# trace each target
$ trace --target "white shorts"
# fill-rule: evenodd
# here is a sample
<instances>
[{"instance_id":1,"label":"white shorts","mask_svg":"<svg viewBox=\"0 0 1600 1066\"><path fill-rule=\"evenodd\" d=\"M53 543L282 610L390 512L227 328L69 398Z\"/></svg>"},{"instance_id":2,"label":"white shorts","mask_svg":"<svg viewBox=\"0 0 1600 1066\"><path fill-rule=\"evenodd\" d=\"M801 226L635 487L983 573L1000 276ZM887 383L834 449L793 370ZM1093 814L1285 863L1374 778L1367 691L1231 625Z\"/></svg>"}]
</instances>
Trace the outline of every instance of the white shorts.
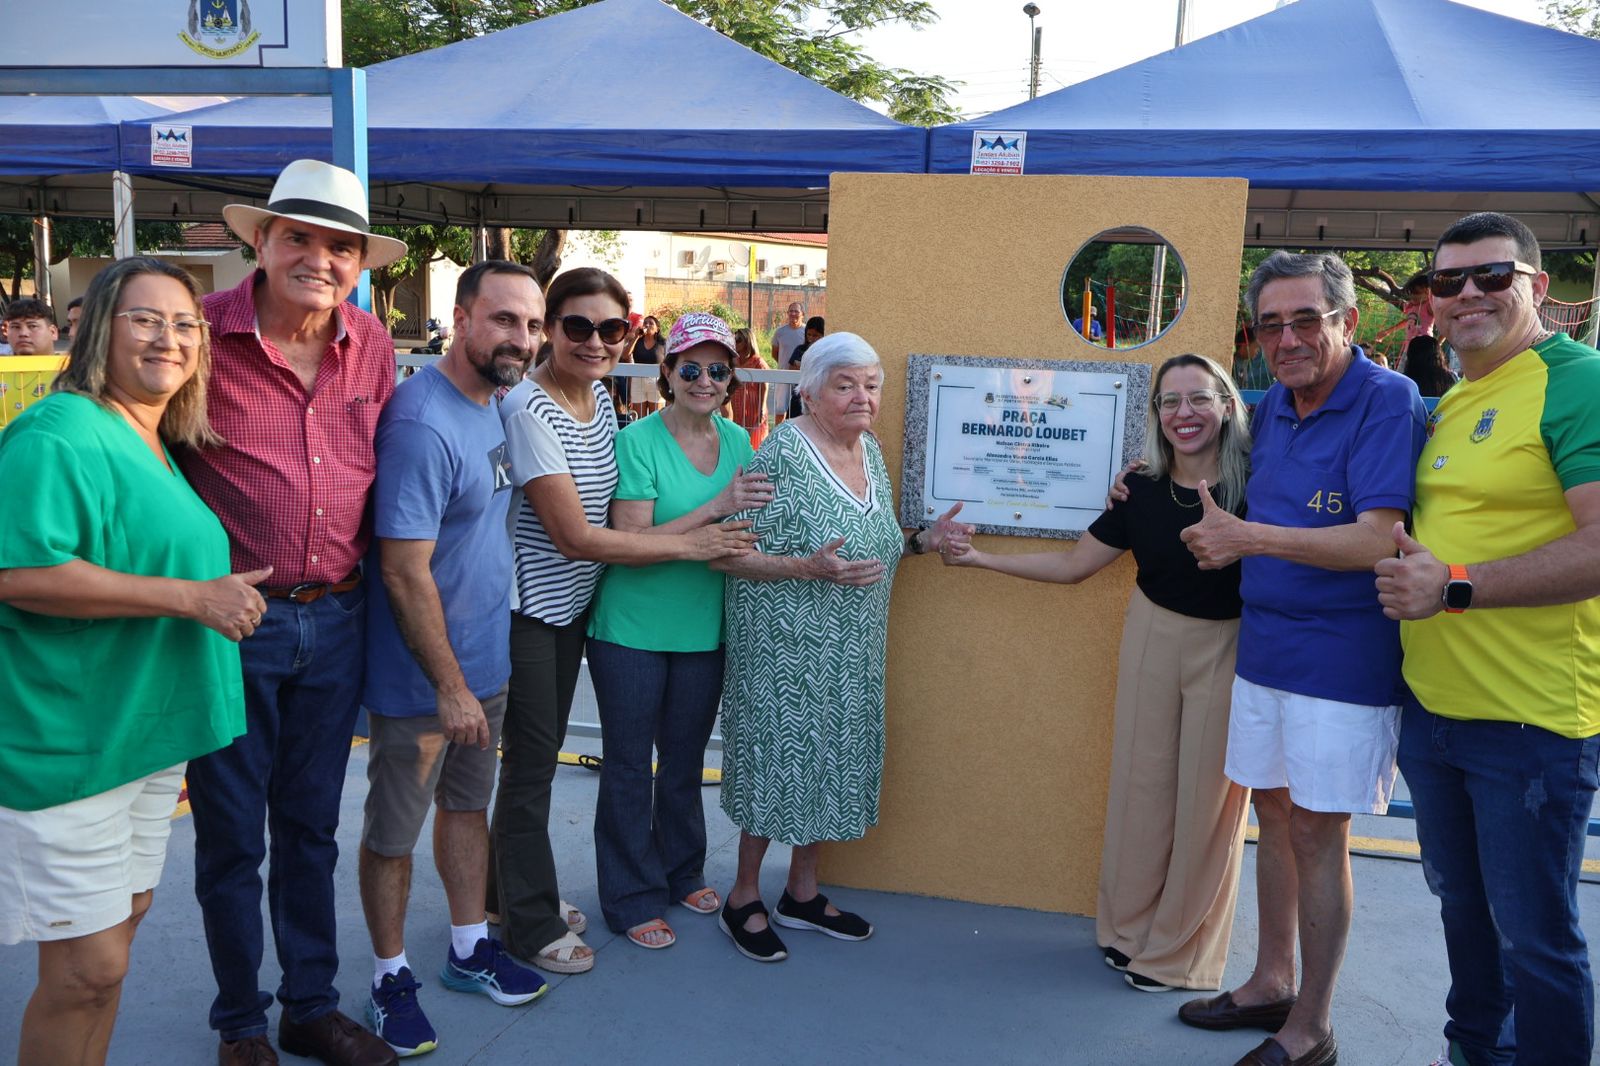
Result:
<instances>
[{"instance_id":1,"label":"white shorts","mask_svg":"<svg viewBox=\"0 0 1600 1066\"><path fill-rule=\"evenodd\" d=\"M1225 770L1227 778L1252 789L1288 788L1293 804L1308 810L1333 813L1385 813L1395 785L1400 707L1358 705L1285 692L1234 677Z\"/></svg>"},{"instance_id":2,"label":"white shorts","mask_svg":"<svg viewBox=\"0 0 1600 1066\"><path fill-rule=\"evenodd\" d=\"M70 939L109 929L130 918L133 896L158 885L186 764L182 764L99 794L38 811L21 811L0 807L0 944Z\"/></svg>"}]
</instances>

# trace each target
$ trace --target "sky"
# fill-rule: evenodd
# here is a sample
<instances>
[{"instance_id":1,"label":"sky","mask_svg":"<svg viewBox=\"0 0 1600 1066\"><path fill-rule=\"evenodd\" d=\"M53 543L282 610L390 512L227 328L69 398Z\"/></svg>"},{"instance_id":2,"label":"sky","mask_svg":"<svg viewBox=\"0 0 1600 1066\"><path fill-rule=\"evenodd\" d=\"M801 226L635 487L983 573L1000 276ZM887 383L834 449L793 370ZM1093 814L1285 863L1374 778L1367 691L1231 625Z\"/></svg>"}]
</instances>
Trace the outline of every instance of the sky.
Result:
<instances>
[{"instance_id":1,"label":"sky","mask_svg":"<svg viewBox=\"0 0 1600 1066\"><path fill-rule=\"evenodd\" d=\"M1028 19L1022 10L1024 0L933 0L941 21L923 30L893 25L868 31L855 38L875 58L890 65L965 82L954 102L970 118L1026 100L1030 43ZM1042 11L1034 23L1042 29L1040 95L1107 72L1174 47L1178 0L1034 0ZM1189 32L1186 39L1191 41L1271 11L1283 0L1189 0ZM1541 0L1461 0L1468 5L1542 24Z\"/></svg>"}]
</instances>

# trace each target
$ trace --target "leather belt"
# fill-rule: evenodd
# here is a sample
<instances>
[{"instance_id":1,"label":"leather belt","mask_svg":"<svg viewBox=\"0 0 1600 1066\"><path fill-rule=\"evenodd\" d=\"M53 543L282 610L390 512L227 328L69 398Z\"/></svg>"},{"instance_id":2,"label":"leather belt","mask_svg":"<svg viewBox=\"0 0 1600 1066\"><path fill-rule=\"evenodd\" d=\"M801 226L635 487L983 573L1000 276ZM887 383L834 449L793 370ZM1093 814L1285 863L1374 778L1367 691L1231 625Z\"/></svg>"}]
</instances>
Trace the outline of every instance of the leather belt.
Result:
<instances>
[{"instance_id":1,"label":"leather belt","mask_svg":"<svg viewBox=\"0 0 1600 1066\"><path fill-rule=\"evenodd\" d=\"M298 604L309 604L331 593L341 593L349 591L357 587L361 580L361 575L358 571L338 583L302 583L292 587L282 588L267 588L261 590L265 597L275 599L286 599Z\"/></svg>"}]
</instances>

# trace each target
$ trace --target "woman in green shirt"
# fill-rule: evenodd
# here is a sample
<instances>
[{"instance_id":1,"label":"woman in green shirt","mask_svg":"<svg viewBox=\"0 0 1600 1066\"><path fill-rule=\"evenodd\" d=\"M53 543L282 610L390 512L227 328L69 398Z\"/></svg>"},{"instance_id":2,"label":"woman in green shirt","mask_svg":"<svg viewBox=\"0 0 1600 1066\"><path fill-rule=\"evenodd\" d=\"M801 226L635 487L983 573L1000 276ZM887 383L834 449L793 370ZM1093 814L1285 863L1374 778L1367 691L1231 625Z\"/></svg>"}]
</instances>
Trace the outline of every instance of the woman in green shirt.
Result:
<instances>
[{"instance_id":1,"label":"woman in green shirt","mask_svg":"<svg viewBox=\"0 0 1600 1066\"><path fill-rule=\"evenodd\" d=\"M663 949L676 941L663 913L673 900L699 914L716 914L721 901L704 879L706 840L701 794L702 761L720 700L723 670L723 577L704 562L675 561L640 567L609 567L601 581L589 629L587 653L603 731L603 767L595 818L596 862L602 910L609 927L644 948ZM737 386L732 370L737 356L731 331L720 318L699 312L679 316L671 328L658 382L667 407L626 427L615 437L619 480L610 511L615 529L671 535L712 523L733 512L761 507L773 496L767 476L741 472L752 451L747 431L717 413ZM660 766L652 776L652 745Z\"/></svg>"},{"instance_id":2,"label":"woman in green shirt","mask_svg":"<svg viewBox=\"0 0 1600 1066\"><path fill-rule=\"evenodd\" d=\"M245 730L238 640L250 635L267 606L254 586L267 572L230 575L227 535L175 465L166 445L210 442L205 396L209 351L196 283L185 271L152 259L130 257L102 270L88 289L67 365L48 397L28 410L0 437L0 480L32 487L9 502L0 531L0 662L0 681L0 926L0 944L38 941L38 983L23 1017L18 1058L23 1063L104 1063L133 935L158 883L185 762L226 745Z\"/></svg>"}]
</instances>

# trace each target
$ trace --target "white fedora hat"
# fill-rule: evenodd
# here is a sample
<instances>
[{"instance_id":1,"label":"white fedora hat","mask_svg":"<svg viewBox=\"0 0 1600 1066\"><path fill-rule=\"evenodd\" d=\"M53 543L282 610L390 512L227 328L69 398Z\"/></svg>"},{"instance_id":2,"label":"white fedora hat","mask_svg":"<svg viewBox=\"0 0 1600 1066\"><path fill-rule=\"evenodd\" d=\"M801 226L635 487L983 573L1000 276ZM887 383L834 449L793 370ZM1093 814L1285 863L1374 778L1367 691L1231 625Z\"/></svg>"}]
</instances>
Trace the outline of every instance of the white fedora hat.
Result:
<instances>
[{"instance_id":1,"label":"white fedora hat","mask_svg":"<svg viewBox=\"0 0 1600 1066\"><path fill-rule=\"evenodd\" d=\"M406 254L408 245L398 239L370 233L366 196L359 179L353 172L318 160L300 159L287 165L277 179L265 208L242 204L226 204L222 212L227 225L243 240L251 243L259 226L273 218L289 218L327 228L359 234L368 240L363 266L374 269L389 265Z\"/></svg>"}]
</instances>

